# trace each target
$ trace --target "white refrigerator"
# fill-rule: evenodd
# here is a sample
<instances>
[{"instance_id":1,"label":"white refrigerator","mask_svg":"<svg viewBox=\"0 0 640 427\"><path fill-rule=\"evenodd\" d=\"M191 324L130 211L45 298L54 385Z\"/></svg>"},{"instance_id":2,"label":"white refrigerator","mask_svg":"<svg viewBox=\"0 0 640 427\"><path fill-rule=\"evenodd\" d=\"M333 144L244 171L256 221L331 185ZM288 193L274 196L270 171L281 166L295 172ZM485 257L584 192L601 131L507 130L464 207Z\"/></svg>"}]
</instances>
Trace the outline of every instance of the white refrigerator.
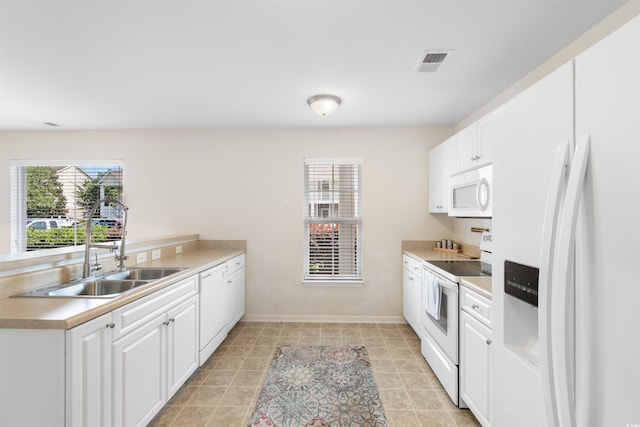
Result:
<instances>
[{"instance_id":1,"label":"white refrigerator","mask_svg":"<svg viewBox=\"0 0 640 427\"><path fill-rule=\"evenodd\" d=\"M509 102L496 114L493 145L494 199L492 224L494 239L493 268L493 316L494 338L491 349L490 420L493 427L530 426L640 426L640 16L635 18ZM505 260L538 269L537 306L505 293Z\"/></svg>"}]
</instances>

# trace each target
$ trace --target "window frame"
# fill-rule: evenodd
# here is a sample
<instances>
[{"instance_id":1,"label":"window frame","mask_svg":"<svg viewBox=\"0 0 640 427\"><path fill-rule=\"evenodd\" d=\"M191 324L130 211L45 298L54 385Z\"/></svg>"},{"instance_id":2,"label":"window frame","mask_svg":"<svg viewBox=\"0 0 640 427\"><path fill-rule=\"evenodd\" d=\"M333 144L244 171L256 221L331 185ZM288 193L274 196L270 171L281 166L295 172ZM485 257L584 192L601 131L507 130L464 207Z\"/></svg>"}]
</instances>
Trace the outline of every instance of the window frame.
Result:
<instances>
[{"instance_id":1,"label":"window frame","mask_svg":"<svg viewBox=\"0 0 640 427\"><path fill-rule=\"evenodd\" d=\"M302 283L307 286L338 286L342 287L361 286L364 282L362 259L362 232L363 228L362 203L363 159L359 158L304 158L304 210L303 214L304 242L303 278ZM350 232L346 235L347 245L341 248L339 240L333 247L333 253L339 265L343 265L346 258L348 273L312 274L310 270L312 254L310 243L312 239L311 234L311 224L327 225L328 227L339 226L355 226L355 230ZM333 178L328 187L324 178L309 180L310 168L321 167L331 167L333 171L343 166L348 166L352 170L347 172L355 174L352 180L348 182L348 191L341 187L333 187L340 181ZM338 216L340 209L338 203L343 197L347 197L351 212L346 216ZM329 191L333 196L333 203L328 203L323 198ZM345 257L351 250L356 250L352 261ZM313 192L321 198L313 203ZM320 211L329 213L327 217L320 215ZM336 267L331 261L331 270ZM340 239L337 233L335 238Z\"/></svg>"},{"instance_id":2,"label":"window frame","mask_svg":"<svg viewBox=\"0 0 640 427\"><path fill-rule=\"evenodd\" d=\"M118 172L122 174L120 183L122 187L119 191L119 202L124 200L124 163L122 159L81 160L24 159L13 159L9 161L10 171L10 199L9 204L10 240L10 255L26 254L44 255L56 252L76 251L84 247L84 237L81 241L74 237L74 241L67 245L49 248L41 248L28 250L27 233L27 221L28 217L27 206L27 167L57 167L100 168L109 166L118 167ZM121 239L110 238L109 241L120 241ZM56 220L59 218L50 218Z\"/></svg>"}]
</instances>

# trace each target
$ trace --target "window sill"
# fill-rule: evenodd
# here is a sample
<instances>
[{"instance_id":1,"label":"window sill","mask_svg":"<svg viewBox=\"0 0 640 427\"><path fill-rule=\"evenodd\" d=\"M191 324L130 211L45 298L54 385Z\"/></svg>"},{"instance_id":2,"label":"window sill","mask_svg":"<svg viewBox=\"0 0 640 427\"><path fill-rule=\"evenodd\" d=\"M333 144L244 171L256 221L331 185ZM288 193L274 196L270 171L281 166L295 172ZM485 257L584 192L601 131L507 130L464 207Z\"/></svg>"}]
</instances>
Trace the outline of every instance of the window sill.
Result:
<instances>
[{"instance_id":1,"label":"window sill","mask_svg":"<svg viewBox=\"0 0 640 427\"><path fill-rule=\"evenodd\" d=\"M364 280L312 280L306 279L301 282L306 287L321 287L325 288L329 287L342 288L348 288L361 287L365 284Z\"/></svg>"}]
</instances>

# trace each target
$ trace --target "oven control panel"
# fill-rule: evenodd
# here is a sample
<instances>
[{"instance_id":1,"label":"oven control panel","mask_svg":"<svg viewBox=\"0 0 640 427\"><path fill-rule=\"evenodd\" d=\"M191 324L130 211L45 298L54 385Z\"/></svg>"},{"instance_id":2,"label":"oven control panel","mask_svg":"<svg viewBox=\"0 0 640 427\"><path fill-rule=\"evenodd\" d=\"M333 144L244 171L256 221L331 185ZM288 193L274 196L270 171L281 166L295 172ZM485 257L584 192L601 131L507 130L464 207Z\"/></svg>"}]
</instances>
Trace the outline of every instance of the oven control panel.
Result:
<instances>
[{"instance_id":1,"label":"oven control panel","mask_svg":"<svg viewBox=\"0 0 640 427\"><path fill-rule=\"evenodd\" d=\"M538 287L539 269L532 267L505 260L505 272L504 287L505 293L537 307L538 305Z\"/></svg>"}]
</instances>

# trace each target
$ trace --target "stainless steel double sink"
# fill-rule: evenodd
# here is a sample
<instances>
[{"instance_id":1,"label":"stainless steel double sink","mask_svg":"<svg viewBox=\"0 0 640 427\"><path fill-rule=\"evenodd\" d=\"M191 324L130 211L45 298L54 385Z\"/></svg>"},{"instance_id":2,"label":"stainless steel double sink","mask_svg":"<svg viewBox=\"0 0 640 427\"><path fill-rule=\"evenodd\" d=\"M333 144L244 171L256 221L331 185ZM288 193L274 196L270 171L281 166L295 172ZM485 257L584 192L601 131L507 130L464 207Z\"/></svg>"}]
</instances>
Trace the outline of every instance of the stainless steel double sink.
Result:
<instances>
[{"instance_id":1,"label":"stainless steel double sink","mask_svg":"<svg viewBox=\"0 0 640 427\"><path fill-rule=\"evenodd\" d=\"M14 297L66 297L89 298L113 298L125 293L133 290L141 286L167 277L185 270L185 268L166 268L144 267L138 267L120 271L116 271L110 272L98 277L91 277L67 283L44 287L16 295Z\"/></svg>"}]
</instances>

